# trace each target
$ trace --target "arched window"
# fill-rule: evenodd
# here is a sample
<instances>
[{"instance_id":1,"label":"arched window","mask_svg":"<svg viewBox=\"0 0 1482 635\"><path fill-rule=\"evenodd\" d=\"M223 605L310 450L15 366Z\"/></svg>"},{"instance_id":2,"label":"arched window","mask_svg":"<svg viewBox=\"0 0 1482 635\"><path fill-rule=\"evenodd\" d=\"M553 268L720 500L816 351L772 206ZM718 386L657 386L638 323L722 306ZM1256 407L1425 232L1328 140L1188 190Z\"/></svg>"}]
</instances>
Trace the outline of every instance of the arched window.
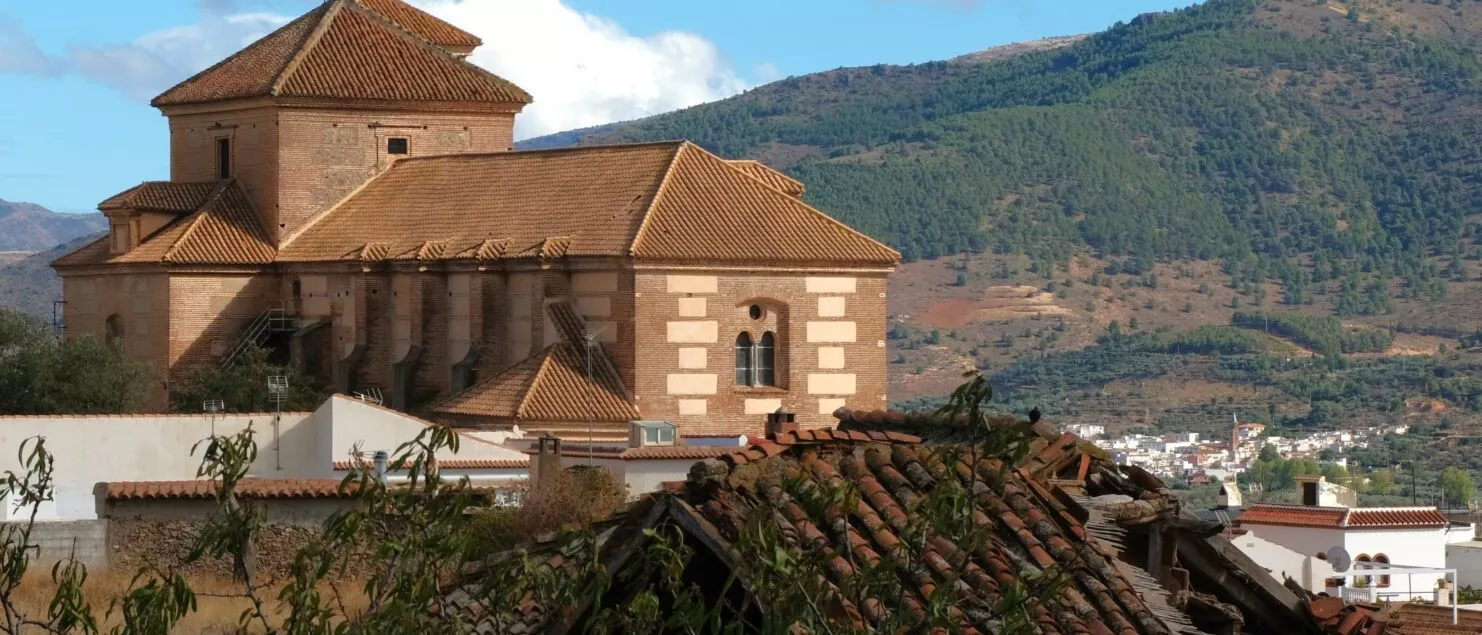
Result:
<instances>
[{"instance_id":1,"label":"arched window","mask_svg":"<svg viewBox=\"0 0 1482 635\"><path fill-rule=\"evenodd\" d=\"M775 365L775 335L769 331L764 333L756 348L754 359L756 360L756 376L754 385L763 386L776 386Z\"/></svg>"},{"instance_id":2,"label":"arched window","mask_svg":"<svg viewBox=\"0 0 1482 635\"><path fill-rule=\"evenodd\" d=\"M119 315L115 314L110 316L106 319L105 326L105 340L110 346L122 347L125 333L125 327L122 319Z\"/></svg>"},{"instance_id":3,"label":"arched window","mask_svg":"<svg viewBox=\"0 0 1482 635\"><path fill-rule=\"evenodd\" d=\"M1361 586L1367 586L1372 580L1372 576L1366 576L1360 576L1356 578L1356 585ZM1368 563L1372 561L1369 555L1365 554L1361 554L1355 558L1355 562L1361 562Z\"/></svg>"},{"instance_id":4,"label":"arched window","mask_svg":"<svg viewBox=\"0 0 1482 635\"><path fill-rule=\"evenodd\" d=\"M735 345L736 359L736 384L743 386L751 385L754 368L753 353L753 341L749 333L743 332L737 336Z\"/></svg>"},{"instance_id":5,"label":"arched window","mask_svg":"<svg viewBox=\"0 0 1482 635\"><path fill-rule=\"evenodd\" d=\"M1387 565L1391 563L1385 554L1380 553L1373 556L1373 562L1378 564ZM1390 587L1390 576L1382 573L1378 578L1378 587Z\"/></svg>"},{"instance_id":6,"label":"arched window","mask_svg":"<svg viewBox=\"0 0 1482 635\"><path fill-rule=\"evenodd\" d=\"M741 386L768 387L776 386L775 358L776 344L776 336L770 331L766 331L759 340L754 340L749 332L743 332L736 337L736 385Z\"/></svg>"}]
</instances>

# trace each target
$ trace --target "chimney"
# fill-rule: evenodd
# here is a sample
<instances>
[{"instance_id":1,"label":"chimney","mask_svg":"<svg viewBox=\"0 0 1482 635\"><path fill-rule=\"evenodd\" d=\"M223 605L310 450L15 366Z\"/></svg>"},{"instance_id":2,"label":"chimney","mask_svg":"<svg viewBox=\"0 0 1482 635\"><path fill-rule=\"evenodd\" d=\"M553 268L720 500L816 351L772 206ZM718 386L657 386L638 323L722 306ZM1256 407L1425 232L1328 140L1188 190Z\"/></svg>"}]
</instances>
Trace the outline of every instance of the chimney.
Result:
<instances>
[{"instance_id":1,"label":"chimney","mask_svg":"<svg viewBox=\"0 0 1482 635\"><path fill-rule=\"evenodd\" d=\"M767 415L766 429L765 434L767 439L775 441L780 435L786 432L797 432L799 429L795 421L795 414L782 408L778 410Z\"/></svg>"},{"instance_id":2,"label":"chimney","mask_svg":"<svg viewBox=\"0 0 1482 635\"><path fill-rule=\"evenodd\" d=\"M389 455L387 451L379 450L373 454L373 464L377 480L384 487L387 483L387 478Z\"/></svg>"},{"instance_id":3,"label":"chimney","mask_svg":"<svg viewBox=\"0 0 1482 635\"><path fill-rule=\"evenodd\" d=\"M1232 507L1241 507L1243 504L1241 493L1238 487L1238 482L1233 478L1227 477L1221 482L1221 487L1218 493L1216 509L1226 509Z\"/></svg>"},{"instance_id":4,"label":"chimney","mask_svg":"<svg viewBox=\"0 0 1482 635\"><path fill-rule=\"evenodd\" d=\"M548 478L552 480L560 474L562 468L561 463L561 438L547 434L538 438L538 451L536 459L537 475L536 473L537 482L545 482Z\"/></svg>"}]
</instances>

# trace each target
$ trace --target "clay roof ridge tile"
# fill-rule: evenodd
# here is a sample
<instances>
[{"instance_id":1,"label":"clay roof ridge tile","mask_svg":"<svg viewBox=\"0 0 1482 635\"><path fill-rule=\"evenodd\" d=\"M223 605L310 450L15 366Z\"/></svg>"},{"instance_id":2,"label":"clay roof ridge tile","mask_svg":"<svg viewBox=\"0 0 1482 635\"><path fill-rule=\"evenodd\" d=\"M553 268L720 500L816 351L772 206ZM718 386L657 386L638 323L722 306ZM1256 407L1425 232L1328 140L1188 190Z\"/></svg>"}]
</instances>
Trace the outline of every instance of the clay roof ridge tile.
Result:
<instances>
[{"instance_id":1,"label":"clay roof ridge tile","mask_svg":"<svg viewBox=\"0 0 1482 635\"><path fill-rule=\"evenodd\" d=\"M232 181L228 179L220 181L208 196L194 211L190 217L189 223L183 231L161 257L162 262L174 262L175 253L189 240L203 221L205 214L211 205L220 199Z\"/></svg>"},{"instance_id":2,"label":"clay roof ridge tile","mask_svg":"<svg viewBox=\"0 0 1482 635\"><path fill-rule=\"evenodd\" d=\"M628 246L627 253L628 257L635 257L639 246L645 236L655 212L667 191L676 168L687 149L693 145L685 139L677 144L674 153L665 169L653 196L644 211L644 215Z\"/></svg>"}]
</instances>

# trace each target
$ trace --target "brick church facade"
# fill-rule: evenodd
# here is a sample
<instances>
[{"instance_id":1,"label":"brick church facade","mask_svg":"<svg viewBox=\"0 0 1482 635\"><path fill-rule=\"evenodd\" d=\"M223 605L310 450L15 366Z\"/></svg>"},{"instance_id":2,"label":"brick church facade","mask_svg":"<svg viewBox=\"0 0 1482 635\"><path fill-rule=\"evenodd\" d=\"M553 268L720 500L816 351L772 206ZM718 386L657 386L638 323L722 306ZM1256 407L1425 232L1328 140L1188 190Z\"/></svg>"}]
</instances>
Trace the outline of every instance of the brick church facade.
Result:
<instances>
[{"instance_id":1,"label":"brick church facade","mask_svg":"<svg viewBox=\"0 0 1482 635\"><path fill-rule=\"evenodd\" d=\"M66 333L103 336L160 370L159 407L172 383L193 370L230 363L250 344L270 344L328 389L381 394L389 405L460 425L548 430L567 437L623 437L633 420L670 420L685 434L756 432L764 413L787 407L803 425L831 425L835 408L882 409L885 398L886 279L900 255L803 203L803 184L754 161L726 161L687 141L513 152L513 119L532 99L523 89L465 61L480 39L397 0L331 0L152 100L170 121L170 180L140 184L99 204L112 227L108 235L53 263L64 281Z\"/></svg>"}]
</instances>

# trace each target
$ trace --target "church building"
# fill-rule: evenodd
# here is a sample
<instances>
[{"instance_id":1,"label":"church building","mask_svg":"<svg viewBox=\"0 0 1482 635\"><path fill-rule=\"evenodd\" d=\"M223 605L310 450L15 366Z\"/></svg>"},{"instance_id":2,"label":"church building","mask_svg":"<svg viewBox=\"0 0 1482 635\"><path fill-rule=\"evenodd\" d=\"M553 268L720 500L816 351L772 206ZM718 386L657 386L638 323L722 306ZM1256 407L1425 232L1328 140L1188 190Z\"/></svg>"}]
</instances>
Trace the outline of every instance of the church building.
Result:
<instances>
[{"instance_id":1,"label":"church building","mask_svg":"<svg viewBox=\"0 0 1482 635\"><path fill-rule=\"evenodd\" d=\"M769 412L787 408L802 426L833 426L835 409L872 410L886 407L886 280L900 254L804 203L803 184L756 161L725 160L687 141L514 152L513 119L533 98L521 88L465 60L481 40L400 0L330 0L152 100L169 121L170 179L137 185L100 203L111 232L52 264L64 280L66 335L97 334L159 370L154 406L164 408L170 386L194 370L238 363L253 346L267 347L334 392L381 395L386 405L457 425L493 429L514 425L571 438L626 439L634 421L671 421L683 435L757 433Z\"/></svg>"}]
</instances>

